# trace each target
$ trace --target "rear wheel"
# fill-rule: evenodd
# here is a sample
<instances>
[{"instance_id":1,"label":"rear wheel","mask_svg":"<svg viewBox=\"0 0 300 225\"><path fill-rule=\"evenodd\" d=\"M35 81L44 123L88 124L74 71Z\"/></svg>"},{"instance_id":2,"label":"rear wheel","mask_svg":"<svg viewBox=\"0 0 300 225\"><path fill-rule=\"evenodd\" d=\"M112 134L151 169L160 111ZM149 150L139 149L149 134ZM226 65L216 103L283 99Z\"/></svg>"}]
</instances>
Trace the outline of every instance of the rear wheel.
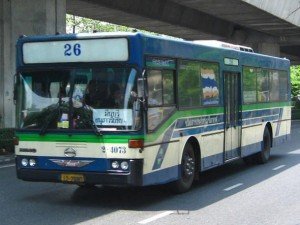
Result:
<instances>
[{"instance_id":1,"label":"rear wheel","mask_svg":"<svg viewBox=\"0 0 300 225\"><path fill-rule=\"evenodd\" d=\"M268 128L265 128L263 136L263 144L261 152L257 153L254 157L255 162L260 163L258 164L263 164L267 162L268 161L270 157L271 143L271 138L270 133Z\"/></svg>"},{"instance_id":2,"label":"rear wheel","mask_svg":"<svg viewBox=\"0 0 300 225\"><path fill-rule=\"evenodd\" d=\"M191 187L193 183L195 176L195 172L196 164L195 155L193 147L190 143L187 143L185 147L182 155L181 166L181 174L180 179L172 183L172 190L176 193L183 193L189 190Z\"/></svg>"}]
</instances>

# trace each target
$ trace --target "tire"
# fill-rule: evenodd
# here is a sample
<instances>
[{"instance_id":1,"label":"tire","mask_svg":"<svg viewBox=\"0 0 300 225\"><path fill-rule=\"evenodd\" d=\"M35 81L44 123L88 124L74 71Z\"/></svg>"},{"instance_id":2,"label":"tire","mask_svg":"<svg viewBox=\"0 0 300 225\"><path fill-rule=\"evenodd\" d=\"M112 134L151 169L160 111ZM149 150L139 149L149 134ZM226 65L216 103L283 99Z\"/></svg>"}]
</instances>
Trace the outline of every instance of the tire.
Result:
<instances>
[{"instance_id":1,"label":"tire","mask_svg":"<svg viewBox=\"0 0 300 225\"><path fill-rule=\"evenodd\" d=\"M188 191L191 187L193 183L195 176L196 163L195 154L193 147L190 143L187 143L183 151L182 155L181 166L181 170L180 179L172 183L171 184L172 191L179 194L179 193L183 193Z\"/></svg>"},{"instance_id":2,"label":"tire","mask_svg":"<svg viewBox=\"0 0 300 225\"><path fill-rule=\"evenodd\" d=\"M264 131L263 138L263 143L262 150L258 153L254 155L254 161L259 164L263 164L267 162L268 161L270 157L271 145L271 138L270 133L268 128L266 127Z\"/></svg>"}]
</instances>

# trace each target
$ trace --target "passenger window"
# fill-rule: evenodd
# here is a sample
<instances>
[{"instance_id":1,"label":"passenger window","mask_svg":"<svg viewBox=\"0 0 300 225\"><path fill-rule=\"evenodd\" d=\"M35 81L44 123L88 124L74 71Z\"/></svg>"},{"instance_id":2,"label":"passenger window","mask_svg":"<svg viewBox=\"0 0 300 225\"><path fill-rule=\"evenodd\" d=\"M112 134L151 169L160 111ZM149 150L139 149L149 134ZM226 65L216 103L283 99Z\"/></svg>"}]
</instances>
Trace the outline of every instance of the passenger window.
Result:
<instances>
[{"instance_id":1,"label":"passenger window","mask_svg":"<svg viewBox=\"0 0 300 225\"><path fill-rule=\"evenodd\" d=\"M257 69L257 98L258 102L268 102L269 100L270 93L269 92L269 80L268 71L266 70L261 69Z\"/></svg>"},{"instance_id":2,"label":"passenger window","mask_svg":"<svg viewBox=\"0 0 300 225\"><path fill-rule=\"evenodd\" d=\"M271 71L269 72L270 88L270 100L273 101L278 101L279 99L279 72L274 70L275 71Z\"/></svg>"},{"instance_id":3,"label":"passenger window","mask_svg":"<svg viewBox=\"0 0 300 225\"><path fill-rule=\"evenodd\" d=\"M180 66L178 81L179 93L179 105L182 107L190 107L201 106L201 99L202 95L201 91L202 87L201 88L200 64L199 62L191 61L181 61Z\"/></svg>"},{"instance_id":4,"label":"passenger window","mask_svg":"<svg viewBox=\"0 0 300 225\"><path fill-rule=\"evenodd\" d=\"M174 74L173 70L149 70L147 74L148 92L148 131L154 131L157 127L163 121L168 118L175 108L174 78Z\"/></svg>"},{"instance_id":5,"label":"passenger window","mask_svg":"<svg viewBox=\"0 0 300 225\"><path fill-rule=\"evenodd\" d=\"M256 77L256 69L254 68L248 67L244 67L243 70L243 97L244 103L252 103L256 102L257 98L256 97L256 84L257 86Z\"/></svg>"},{"instance_id":6,"label":"passenger window","mask_svg":"<svg viewBox=\"0 0 300 225\"><path fill-rule=\"evenodd\" d=\"M163 97L162 92L162 71L158 70L150 70L148 73L148 81L147 79L148 85L148 102L149 106L157 106L162 105L163 100L162 102Z\"/></svg>"},{"instance_id":7,"label":"passenger window","mask_svg":"<svg viewBox=\"0 0 300 225\"><path fill-rule=\"evenodd\" d=\"M219 69L218 64L214 63L203 63L205 62L201 63L201 79L202 83L203 99L203 105L215 105L219 104Z\"/></svg>"},{"instance_id":8,"label":"passenger window","mask_svg":"<svg viewBox=\"0 0 300 225\"><path fill-rule=\"evenodd\" d=\"M174 78L173 71L165 70L167 71L163 71L163 104L166 105L171 105L175 104L174 87Z\"/></svg>"},{"instance_id":9,"label":"passenger window","mask_svg":"<svg viewBox=\"0 0 300 225\"><path fill-rule=\"evenodd\" d=\"M280 82L279 91L279 98L281 101L285 101L288 100L288 76L287 72L283 71L279 71L279 84Z\"/></svg>"}]
</instances>

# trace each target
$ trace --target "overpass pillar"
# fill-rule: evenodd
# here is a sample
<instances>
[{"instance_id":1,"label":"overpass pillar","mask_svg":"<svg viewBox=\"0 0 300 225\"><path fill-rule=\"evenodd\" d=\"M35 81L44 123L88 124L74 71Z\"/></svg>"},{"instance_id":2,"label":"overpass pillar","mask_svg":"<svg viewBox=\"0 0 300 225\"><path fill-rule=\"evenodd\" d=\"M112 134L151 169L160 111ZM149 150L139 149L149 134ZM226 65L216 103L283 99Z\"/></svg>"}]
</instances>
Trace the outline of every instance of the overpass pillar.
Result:
<instances>
[{"instance_id":1,"label":"overpass pillar","mask_svg":"<svg viewBox=\"0 0 300 225\"><path fill-rule=\"evenodd\" d=\"M257 48L256 52L268 55L280 57L280 48L279 44L275 43L263 42L257 44Z\"/></svg>"},{"instance_id":2,"label":"overpass pillar","mask_svg":"<svg viewBox=\"0 0 300 225\"><path fill-rule=\"evenodd\" d=\"M13 100L13 92L15 68L15 45L18 37L22 35L55 34L56 32L65 33L66 0L0 0L0 127L14 127L15 123L15 108Z\"/></svg>"}]
</instances>

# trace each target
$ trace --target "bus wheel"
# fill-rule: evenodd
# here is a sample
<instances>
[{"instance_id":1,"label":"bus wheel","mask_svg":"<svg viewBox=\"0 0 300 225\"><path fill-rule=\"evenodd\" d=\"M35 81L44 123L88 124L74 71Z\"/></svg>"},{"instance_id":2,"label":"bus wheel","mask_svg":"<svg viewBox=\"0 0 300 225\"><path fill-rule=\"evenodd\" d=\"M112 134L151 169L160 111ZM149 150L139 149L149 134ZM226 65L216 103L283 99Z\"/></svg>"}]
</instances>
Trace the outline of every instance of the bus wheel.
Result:
<instances>
[{"instance_id":1,"label":"bus wheel","mask_svg":"<svg viewBox=\"0 0 300 225\"><path fill-rule=\"evenodd\" d=\"M195 159L195 155L193 147L190 143L187 143L185 147L182 155L181 168L181 175L180 179L172 183L172 190L176 193L183 193L189 190L191 187L194 180L195 174L195 170L196 166L195 164L196 160Z\"/></svg>"},{"instance_id":2,"label":"bus wheel","mask_svg":"<svg viewBox=\"0 0 300 225\"><path fill-rule=\"evenodd\" d=\"M263 164L267 162L269 160L270 156L271 144L271 140L270 133L268 128L265 128L263 136L263 144L261 152L257 153L254 157L254 160L259 164Z\"/></svg>"}]
</instances>

